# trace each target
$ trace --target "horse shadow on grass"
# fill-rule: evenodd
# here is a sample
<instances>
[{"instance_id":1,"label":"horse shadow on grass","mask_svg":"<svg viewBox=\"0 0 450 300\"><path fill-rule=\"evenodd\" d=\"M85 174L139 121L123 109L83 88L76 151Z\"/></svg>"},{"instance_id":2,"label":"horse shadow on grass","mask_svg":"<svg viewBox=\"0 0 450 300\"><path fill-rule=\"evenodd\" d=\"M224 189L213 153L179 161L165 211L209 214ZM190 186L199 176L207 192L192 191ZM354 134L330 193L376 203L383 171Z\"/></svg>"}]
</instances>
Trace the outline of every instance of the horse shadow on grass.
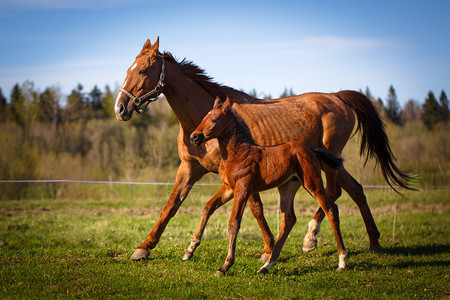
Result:
<instances>
[{"instance_id":1,"label":"horse shadow on grass","mask_svg":"<svg viewBox=\"0 0 450 300\"><path fill-rule=\"evenodd\" d=\"M433 245L409 246L397 246L384 248L380 253L370 253L370 259L358 259L358 256L368 255L368 251L363 249L356 251L349 251L349 258L347 261L347 269L353 269L365 270L384 269L387 267L395 269L410 269L427 266L432 267L450 267L450 260L445 258L439 260L421 259L421 257L431 257L437 255L450 254L450 245L438 244ZM270 269L270 273L279 275L283 273L288 276L300 276L309 273L321 271L321 266L309 266L303 265L296 268L285 270L274 268ZM337 255L336 250L320 253L320 257L332 257ZM296 258L291 255L290 256L279 259L278 263L282 263ZM393 261L390 258L386 263L386 257L399 258L399 260ZM306 256L302 259L308 259Z\"/></svg>"},{"instance_id":2,"label":"horse shadow on grass","mask_svg":"<svg viewBox=\"0 0 450 300\"><path fill-rule=\"evenodd\" d=\"M381 252L373 255L373 259L369 262L366 261L362 262L349 262L354 266L359 268L365 266L375 268L383 268L390 267L398 269L411 269L411 268L428 266L433 267L450 267L450 261L448 257L437 260L430 259L432 256L446 254L450 254L450 245L442 244L435 244L433 245L405 246L396 246L384 248ZM350 252L350 257L356 257L359 255L366 254L368 251L357 251L355 252ZM383 258L383 256L390 256L393 258L397 258L401 261L393 261L387 262ZM376 259L378 255L381 259Z\"/></svg>"}]
</instances>

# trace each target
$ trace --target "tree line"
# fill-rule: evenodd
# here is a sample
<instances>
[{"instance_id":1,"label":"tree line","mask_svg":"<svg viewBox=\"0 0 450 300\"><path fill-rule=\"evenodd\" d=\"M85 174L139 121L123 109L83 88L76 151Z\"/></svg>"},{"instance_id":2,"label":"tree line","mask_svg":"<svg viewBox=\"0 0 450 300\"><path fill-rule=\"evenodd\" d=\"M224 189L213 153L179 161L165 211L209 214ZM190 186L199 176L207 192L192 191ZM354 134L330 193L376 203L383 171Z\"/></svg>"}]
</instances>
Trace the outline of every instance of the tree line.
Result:
<instances>
[{"instance_id":1,"label":"tree line","mask_svg":"<svg viewBox=\"0 0 450 300\"><path fill-rule=\"evenodd\" d=\"M68 95L63 95L58 87L49 87L40 92L30 80L14 86L7 100L0 87L0 143L2 147L0 154L0 180L45 179L113 180L142 181L173 181L179 161L176 145L178 130L177 120L164 98L152 103L146 113L127 122L119 122L115 119L114 110L115 99L118 91L107 86L102 90L96 86L91 91L85 91L82 85L78 84ZM386 99L375 98L367 87L363 93L371 99L387 124L387 132L402 167L422 173L427 184L448 184L448 173L450 157L448 144L447 129L449 111L447 96L443 90L437 99L431 90L421 105L416 100L408 100L402 108L399 103L394 87L390 86ZM346 160L347 169L355 168L365 184L383 183L380 175L372 172L361 172L361 165ZM348 152L357 156L358 142L351 142L346 148ZM14 188L8 185L9 194L18 195L23 192L22 186ZM280 97L294 95L293 89L285 89ZM249 94L262 97L254 89ZM52 194L57 192L49 187ZM265 99L271 95L263 95Z\"/></svg>"}]
</instances>

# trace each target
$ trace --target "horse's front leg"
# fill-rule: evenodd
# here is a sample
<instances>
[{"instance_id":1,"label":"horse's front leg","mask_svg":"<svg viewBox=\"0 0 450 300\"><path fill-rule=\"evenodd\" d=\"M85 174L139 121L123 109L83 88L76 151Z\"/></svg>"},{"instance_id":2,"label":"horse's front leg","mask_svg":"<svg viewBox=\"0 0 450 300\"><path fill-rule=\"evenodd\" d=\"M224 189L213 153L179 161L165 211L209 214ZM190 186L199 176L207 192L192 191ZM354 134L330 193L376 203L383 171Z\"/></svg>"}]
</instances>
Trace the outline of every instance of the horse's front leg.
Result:
<instances>
[{"instance_id":1,"label":"horse's front leg","mask_svg":"<svg viewBox=\"0 0 450 300\"><path fill-rule=\"evenodd\" d=\"M223 275L234 264L235 258L236 243L237 235L239 230L245 206L248 198L251 194L246 187L242 186L243 187L236 187L234 193L234 198L232 211L230 217L228 226L229 238L229 246L227 256L224 264L219 269L214 275Z\"/></svg>"},{"instance_id":2,"label":"horse's front leg","mask_svg":"<svg viewBox=\"0 0 450 300\"><path fill-rule=\"evenodd\" d=\"M195 182L199 180L207 172L197 161L182 161L177 173L175 184L171 194L165 206L162 211L159 219L153 229L142 244L136 249L130 258L132 260L138 260L147 258L149 255L149 250L153 249L157 244L170 219L175 215L181 205L188 195L188 194Z\"/></svg>"},{"instance_id":3,"label":"horse's front leg","mask_svg":"<svg viewBox=\"0 0 450 300\"><path fill-rule=\"evenodd\" d=\"M208 221L210 217L214 212L218 208L233 198L233 190L227 185L223 184L219 189L212 199L208 201L203 209L201 219L199 224L191 240L191 242L182 259L187 260L191 259L196 248L200 245L203 234Z\"/></svg>"}]
</instances>

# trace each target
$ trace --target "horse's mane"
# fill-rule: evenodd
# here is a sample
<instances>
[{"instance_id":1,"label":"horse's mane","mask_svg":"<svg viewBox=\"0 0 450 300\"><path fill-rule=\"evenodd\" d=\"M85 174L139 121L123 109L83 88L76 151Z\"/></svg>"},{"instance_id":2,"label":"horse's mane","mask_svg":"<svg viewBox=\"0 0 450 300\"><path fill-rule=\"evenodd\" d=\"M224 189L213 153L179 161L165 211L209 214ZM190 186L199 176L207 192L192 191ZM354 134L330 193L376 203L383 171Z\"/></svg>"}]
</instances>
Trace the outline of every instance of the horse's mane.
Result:
<instances>
[{"instance_id":1,"label":"horse's mane","mask_svg":"<svg viewBox=\"0 0 450 300\"><path fill-rule=\"evenodd\" d=\"M185 58L179 61L169 52L164 52L162 55L166 60L178 67L181 72L192 80L196 82L212 96L214 97L218 96L224 100L228 96L237 99L241 100L248 103L258 101L258 99L247 94L243 92L222 84L220 84L214 81L213 78L206 74L206 71Z\"/></svg>"}]
</instances>

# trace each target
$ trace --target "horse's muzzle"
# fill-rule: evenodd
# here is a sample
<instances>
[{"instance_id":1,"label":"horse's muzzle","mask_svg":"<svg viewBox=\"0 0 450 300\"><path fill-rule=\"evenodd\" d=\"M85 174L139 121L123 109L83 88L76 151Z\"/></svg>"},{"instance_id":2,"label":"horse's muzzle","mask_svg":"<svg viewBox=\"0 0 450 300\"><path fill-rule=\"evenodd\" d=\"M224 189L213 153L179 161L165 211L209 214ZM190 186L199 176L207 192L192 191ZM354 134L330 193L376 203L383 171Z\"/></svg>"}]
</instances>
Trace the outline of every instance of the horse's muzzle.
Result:
<instances>
[{"instance_id":1,"label":"horse's muzzle","mask_svg":"<svg viewBox=\"0 0 450 300\"><path fill-rule=\"evenodd\" d=\"M200 146L203 141L205 137L203 133L194 133L190 136L190 140L191 144L195 145L196 146Z\"/></svg>"},{"instance_id":2,"label":"horse's muzzle","mask_svg":"<svg viewBox=\"0 0 450 300\"><path fill-rule=\"evenodd\" d=\"M127 109L123 104L119 104L115 112L116 114L116 118L119 120L124 121L128 121L132 116L133 110L127 110Z\"/></svg>"}]
</instances>

